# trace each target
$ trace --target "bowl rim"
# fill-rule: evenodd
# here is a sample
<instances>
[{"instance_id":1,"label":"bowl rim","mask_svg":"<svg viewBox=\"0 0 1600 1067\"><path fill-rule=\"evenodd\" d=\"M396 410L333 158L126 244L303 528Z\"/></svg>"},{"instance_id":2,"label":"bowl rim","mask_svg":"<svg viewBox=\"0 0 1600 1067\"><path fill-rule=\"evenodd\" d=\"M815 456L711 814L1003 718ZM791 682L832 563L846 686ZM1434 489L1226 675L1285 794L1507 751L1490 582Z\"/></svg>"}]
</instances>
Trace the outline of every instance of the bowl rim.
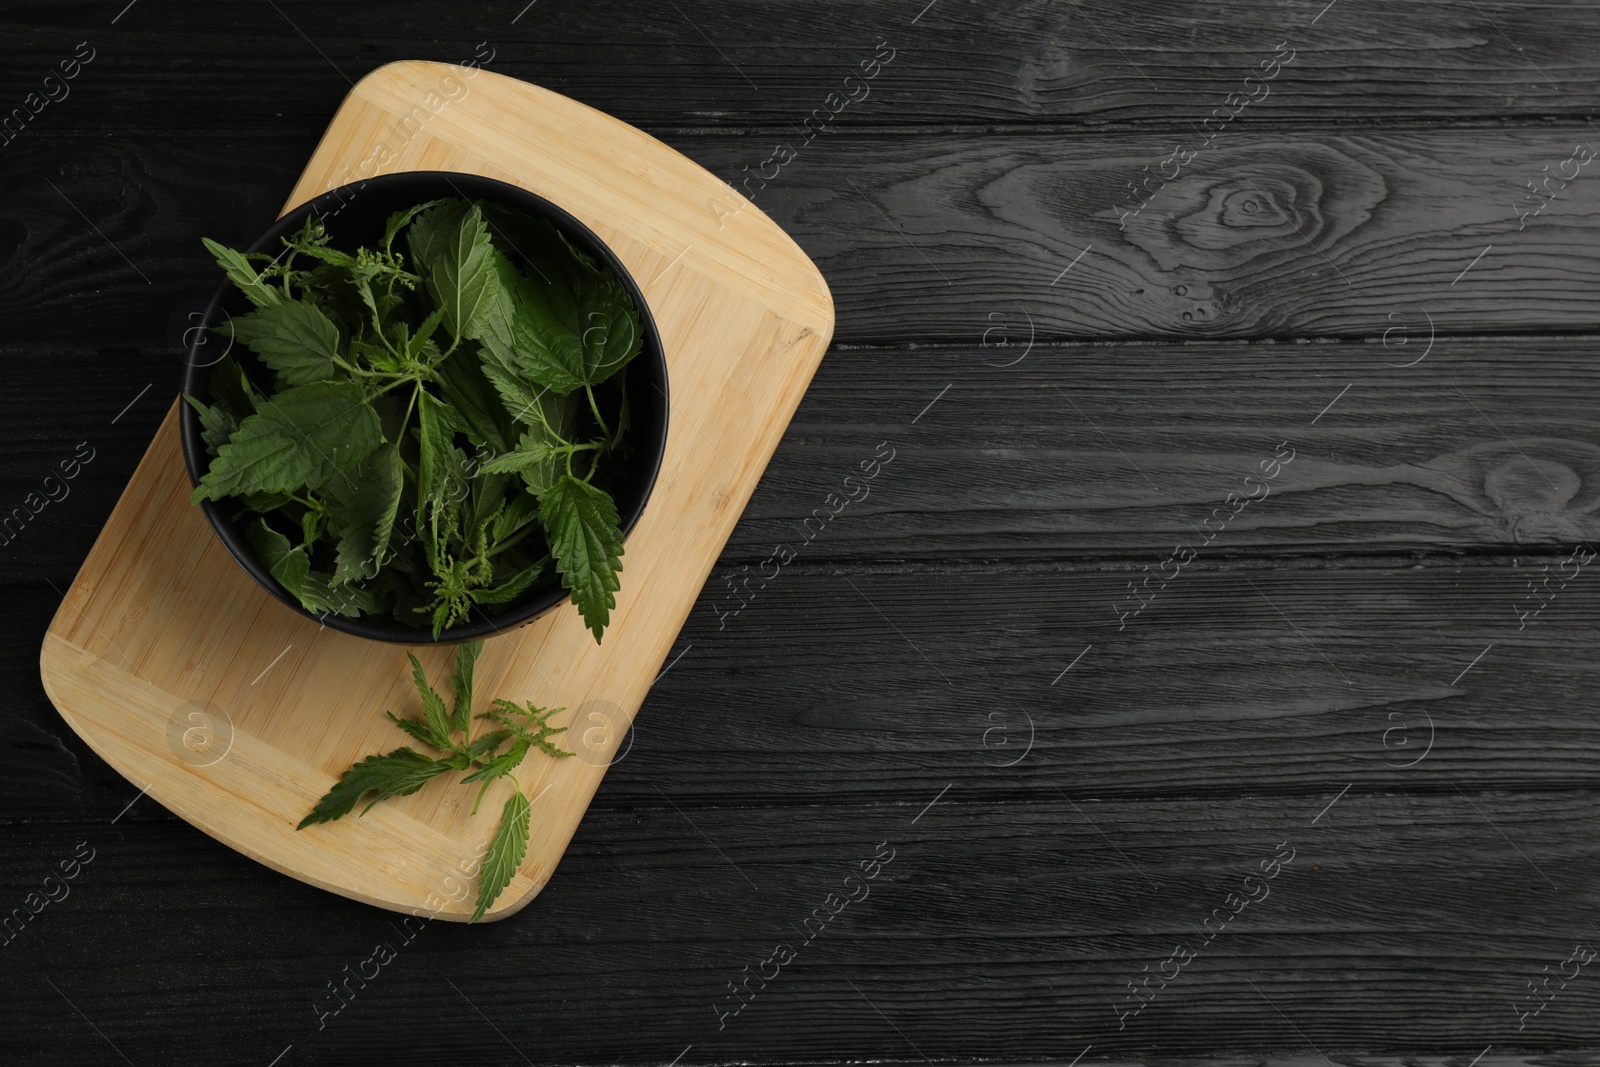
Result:
<instances>
[{"instance_id":1,"label":"bowl rim","mask_svg":"<svg viewBox=\"0 0 1600 1067\"><path fill-rule=\"evenodd\" d=\"M671 411L669 375L662 338L644 292L613 249L588 226L559 205L529 189L480 174L419 169L375 176L329 189L281 214L245 251L259 252L300 226L309 214L328 220L369 186L444 183L462 200L490 200L547 220L583 251L600 259L620 279L640 314L644 345L629 367L647 359L652 366L651 384L660 395L658 431L650 440L635 439L636 460L629 473L641 479L642 491L632 512L618 512L624 540L637 523L651 499L664 459ZM320 615L308 611L255 556L241 528L226 515L220 502L208 499L199 503L212 528L235 561L269 594L305 618L342 632L371 640L412 645L451 645L494 635L526 624L571 600L569 591L560 583L492 617L479 607L480 619L445 628L436 639L429 627L409 627L388 615L370 615L348 618L331 612ZM222 281L207 304L196 337L183 348L182 394L208 397L209 372L232 348L200 365L195 360L197 348L206 344L204 330L216 319L223 303L237 290L230 280ZM198 413L179 398L181 452L192 484L197 485L211 462L202 439ZM436 197L419 194L416 204Z\"/></svg>"}]
</instances>

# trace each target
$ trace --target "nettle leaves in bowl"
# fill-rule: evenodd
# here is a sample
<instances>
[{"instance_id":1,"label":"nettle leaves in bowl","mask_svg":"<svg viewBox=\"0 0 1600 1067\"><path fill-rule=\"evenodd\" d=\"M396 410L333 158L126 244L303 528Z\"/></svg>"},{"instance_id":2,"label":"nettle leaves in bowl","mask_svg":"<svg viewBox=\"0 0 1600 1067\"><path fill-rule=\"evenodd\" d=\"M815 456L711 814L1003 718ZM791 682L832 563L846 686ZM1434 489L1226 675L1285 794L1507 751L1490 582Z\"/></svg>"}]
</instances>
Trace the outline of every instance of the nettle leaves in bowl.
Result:
<instances>
[{"instance_id":1,"label":"nettle leaves in bowl","mask_svg":"<svg viewBox=\"0 0 1600 1067\"><path fill-rule=\"evenodd\" d=\"M208 403L190 395L210 462L191 499L234 502L250 545L276 581L313 615L387 616L438 635L476 612L486 617L559 578L598 642L614 609L623 549L617 506L607 488L608 469L623 458L630 412L623 368L641 351L644 332L633 298L615 273L580 250L550 223L492 203L445 198L390 215L380 246L342 252L313 217L288 237L279 255L237 252L207 239L206 247L255 309L220 327L255 355L253 372L229 355L210 370Z\"/></svg>"}]
</instances>

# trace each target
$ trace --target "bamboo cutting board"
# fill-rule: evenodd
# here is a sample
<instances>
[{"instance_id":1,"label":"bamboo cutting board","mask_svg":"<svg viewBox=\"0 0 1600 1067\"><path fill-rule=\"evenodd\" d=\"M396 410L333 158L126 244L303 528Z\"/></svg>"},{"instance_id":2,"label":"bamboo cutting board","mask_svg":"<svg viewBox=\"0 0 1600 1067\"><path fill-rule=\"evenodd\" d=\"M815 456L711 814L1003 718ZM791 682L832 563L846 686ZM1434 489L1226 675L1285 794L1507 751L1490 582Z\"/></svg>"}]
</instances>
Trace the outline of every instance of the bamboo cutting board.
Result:
<instances>
[{"instance_id":1,"label":"bamboo cutting board","mask_svg":"<svg viewBox=\"0 0 1600 1067\"><path fill-rule=\"evenodd\" d=\"M488 642L476 671L479 708L497 695L567 709L553 718L575 759L527 758L517 775L533 806L533 833L523 865L485 919L504 918L528 904L550 877L816 369L832 332L833 302L818 270L782 230L716 177L645 133L561 95L500 75L439 63L406 61L379 68L356 85L338 111L284 209L359 178L405 170L447 170L485 175L530 189L572 212L612 247L641 285L663 337L672 398L665 456L653 495L626 543L622 587L603 646L597 646L570 604ZM365 816L295 831L298 821L353 760L407 743L383 713L418 711L404 649L320 628L271 598L233 561L195 506L179 449L175 402L60 607L44 640L40 666L45 689L67 722L110 764L161 804L226 844L290 876L378 907L460 921L472 913L477 869L511 785L497 782L476 817L469 814L473 791L445 775L412 796L384 802ZM418 649L428 676L444 683L452 650Z\"/></svg>"}]
</instances>

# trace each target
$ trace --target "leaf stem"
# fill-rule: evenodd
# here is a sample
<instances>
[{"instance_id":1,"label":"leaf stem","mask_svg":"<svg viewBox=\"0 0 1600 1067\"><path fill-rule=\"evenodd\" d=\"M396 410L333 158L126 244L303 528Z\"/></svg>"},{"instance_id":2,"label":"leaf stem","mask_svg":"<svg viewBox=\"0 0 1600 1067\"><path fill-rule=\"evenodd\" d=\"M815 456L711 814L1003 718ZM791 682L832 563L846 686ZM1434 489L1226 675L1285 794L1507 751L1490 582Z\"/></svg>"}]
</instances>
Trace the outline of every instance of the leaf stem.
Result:
<instances>
[{"instance_id":1,"label":"leaf stem","mask_svg":"<svg viewBox=\"0 0 1600 1067\"><path fill-rule=\"evenodd\" d=\"M333 356L331 361L337 366L355 375L372 378L400 379L404 380L413 377L403 372L390 372L370 370L352 365L337 356Z\"/></svg>"},{"instance_id":2,"label":"leaf stem","mask_svg":"<svg viewBox=\"0 0 1600 1067\"><path fill-rule=\"evenodd\" d=\"M409 424L412 411L415 406L418 399L418 395L421 391L421 381L415 381L415 387L408 402L408 405L400 423L400 435L403 437L406 428Z\"/></svg>"},{"instance_id":3,"label":"leaf stem","mask_svg":"<svg viewBox=\"0 0 1600 1067\"><path fill-rule=\"evenodd\" d=\"M496 780L496 776L485 780L476 797L471 813L473 815L477 814L484 795L491 784Z\"/></svg>"},{"instance_id":4,"label":"leaf stem","mask_svg":"<svg viewBox=\"0 0 1600 1067\"><path fill-rule=\"evenodd\" d=\"M602 431L603 436L607 438L611 436L610 431L605 421L599 411L597 403L592 386L585 384L584 388L586 392L591 410Z\"/></svg>"}]
</instances>

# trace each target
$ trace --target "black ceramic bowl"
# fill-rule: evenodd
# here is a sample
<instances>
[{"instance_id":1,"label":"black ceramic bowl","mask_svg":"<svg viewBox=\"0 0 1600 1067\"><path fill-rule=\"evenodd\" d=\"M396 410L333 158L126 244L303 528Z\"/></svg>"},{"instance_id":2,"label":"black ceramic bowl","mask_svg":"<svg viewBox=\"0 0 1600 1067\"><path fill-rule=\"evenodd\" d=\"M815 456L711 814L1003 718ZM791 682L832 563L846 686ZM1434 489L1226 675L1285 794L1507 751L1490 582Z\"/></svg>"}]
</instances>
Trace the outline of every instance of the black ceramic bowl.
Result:
<instances>
[{"instance_id":1,"label":"black ceramic bowl","mask_svg":"<svg viewBox=\"0 0 1600 1067\"><path fill-rule=\"evenodd\" d=\"M608 487L617 505L624 535L634 526L654 486L665 447L669 407L666 365L659 334L639 287L616 255L587 227L558 206L524 189L485 177L449 172L406 172L372 178L325 193L285 214L248 249L275 254L282 249L281 238L299 229L309 215L315 215L329 232L332 246L344 250L381 243L386 219L394 212L437 198L457 197L494 203L549 222L578 248L604 263L619 277L634 300L645 332L642 351L625 369L631 413L628 456L611 470ZM369 639L410 644L453 643L480 638L522 624L561 604L575 612L565 588L544 578L523 597L490 616L480 607L469 620L443 630L437 639L427 627L412 627L388 615L353 618L308 613L254 555L241 526L230 517L239 509L236 501L206 501L200 505L224 545L248 574L293 611L335 629ZM249 350L209 331L232 315L248 313L252 304L227 281L208 304L202 328L188 332L182 391L208 403L210 368L230 353L259 384L273 380ZM196 485L210 464L197 414L188 404L180 404L182 449L191 479Z\"/></svg>"}]
</instances>

